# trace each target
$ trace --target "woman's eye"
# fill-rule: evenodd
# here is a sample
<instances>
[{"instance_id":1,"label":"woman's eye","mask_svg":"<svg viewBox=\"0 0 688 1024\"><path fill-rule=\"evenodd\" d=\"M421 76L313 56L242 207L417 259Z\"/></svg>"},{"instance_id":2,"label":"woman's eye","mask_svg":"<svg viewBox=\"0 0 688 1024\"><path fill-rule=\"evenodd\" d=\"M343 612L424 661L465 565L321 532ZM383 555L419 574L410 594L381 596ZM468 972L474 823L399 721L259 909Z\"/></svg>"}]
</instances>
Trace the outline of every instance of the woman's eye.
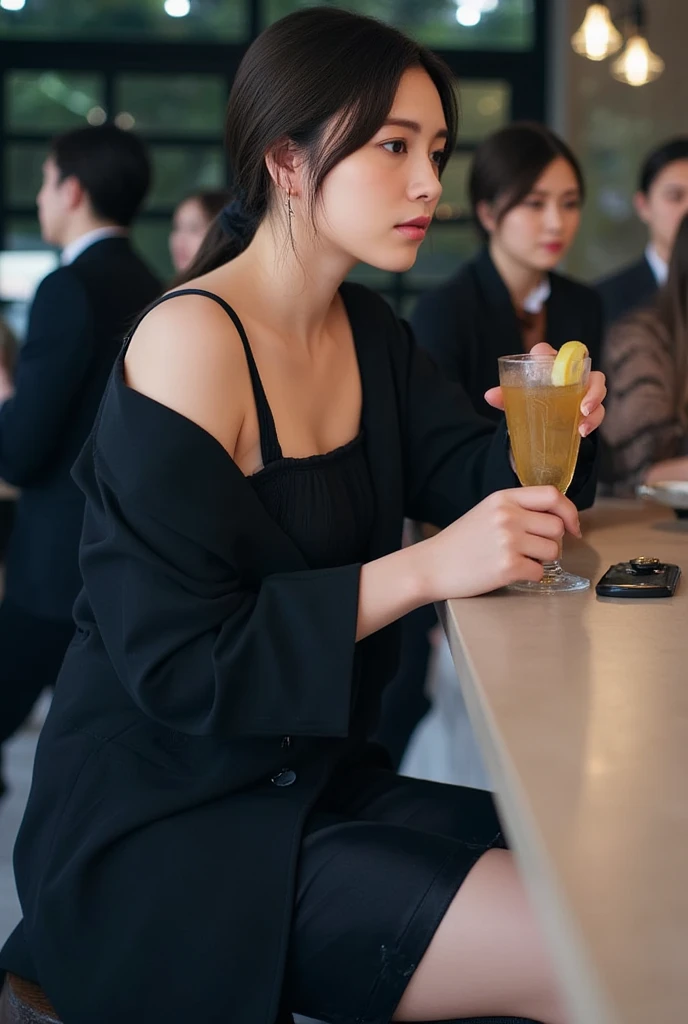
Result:
<instances>
[{"instance_id":1,"label":"woman's eye","mask_svg":"<svg viewBox=\"0 0 688 1024\"><path fill-rule=\"evenodd\" d=\"M532 199L534 200L525 200L524 203L525 206L531 209L542 209L544 205L541 201Z\"/></svg>"},{"instance_id":2,"label":"woman's eye","mask_svg":"<svg viewBox=\"0 0 688 1024\"><path fill-rule=\"evenodd\" d=\"M580 210L581 206L581 200L570 200L563 205L566 210L576 210L574 211Z\"/></svg>"},{"instance_id":3,"label":"woman's eye","mask_svg":"<svg viewBox=\"0 0 688 1024\"><path fill-rule=\"evenodd\" d=\"M382 144L383 147L389 152L400 154L406 152L406 143L402 140L393 140Z\"/></svg>"},{"instance_id":4,"label":"woman's eye","mask_svg":"<svg viewBox=\"0 0 688 1024\"><path fill-rule=\"evenodd\" d=\"M444 149L432 152L431 159L439 166L443 166L448 152Z\"/></svg>"}]
</instances>

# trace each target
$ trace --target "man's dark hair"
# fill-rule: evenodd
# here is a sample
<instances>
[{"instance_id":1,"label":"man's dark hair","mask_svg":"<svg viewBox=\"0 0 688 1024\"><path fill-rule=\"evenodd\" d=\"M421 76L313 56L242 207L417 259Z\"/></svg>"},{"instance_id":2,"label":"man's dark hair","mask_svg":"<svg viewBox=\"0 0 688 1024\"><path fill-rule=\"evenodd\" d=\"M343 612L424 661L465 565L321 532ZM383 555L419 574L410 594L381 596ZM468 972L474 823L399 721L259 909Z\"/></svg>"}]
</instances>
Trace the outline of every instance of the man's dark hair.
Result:
<instances>
[{"instance_id":1,"label":"man's dark hair","mask_svg":"<svg viewBox=\"0 0 688 1024\"><path fill-rule=\"evenodd\" d=\"M688 135L668 140L648 154L641 168L639 183L639 190L647 196L654 181L666 166L678 160L688 160Z\"/></svg>"},{"instance_id":2,"label":"man's dark hair","mask_svg":"<svg viewBox=\"0 0 688 1024\"><path fill-rule=\"evenodd\" d=\"M88 195L94 212L98 217L124 227L130 226L145 197L151 181L151 166L147 150L142 140L136 135L110 124L79 129L60 135L52 141L51 152L62 180L74 176Z\"/></svg>"}]
</instances>

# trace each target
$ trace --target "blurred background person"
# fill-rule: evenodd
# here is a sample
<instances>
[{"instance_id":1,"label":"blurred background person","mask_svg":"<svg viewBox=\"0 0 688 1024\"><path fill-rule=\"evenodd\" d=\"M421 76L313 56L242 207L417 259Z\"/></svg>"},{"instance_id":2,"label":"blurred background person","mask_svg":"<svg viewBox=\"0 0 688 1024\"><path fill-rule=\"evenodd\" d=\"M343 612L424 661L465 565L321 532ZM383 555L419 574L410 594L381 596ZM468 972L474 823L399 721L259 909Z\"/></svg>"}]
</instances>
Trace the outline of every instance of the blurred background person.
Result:
<instances>
[{"instance_id":1,"label":"blurred background person","mask_svg":"<svg viewBox=\"0 0 688 1024\"><path fill-rule=\"evenodd\" d=\"M593 289L553 270L569 251L578 231L585 188L579 162L564 141L542 124L514 123L489 136L476 150L468 181L472 213L483 243L482 249L444 284L421 297L411 318L417 342L431 354L449 378L462 384L479 412L494 419L498 415L484 400L484 392L498 383L497 361L500 356L527 351L542 340L557 348L570 339L580 340L588 347L594 366L599 362L602 328L601 302Z\"/></svg>"},{"instance_id":2,"label":"blurred background person","mask_svg":"<svg viewBox=\"0 0 688 1024\"><path fill-rule=\"evenodd\" d=\"M565 341L579 340L588 346L594 365L599 363L602 328L601 300L593 289L553 270L569 251L578 230L585 189L579 162L564 141L542 124L514 123L489 136L476 150L469 178L471 208L484 247L444 284L420 297L410 320L418 343L428 351L449 378L462 384L478 412L494 420L500 415L484 401L485 392L498 383L498 357L528 350L543 340L558 349ZM398 764L413 729L430 706L424 691L430 652L430 632L437 621L432 607L417 610L403 620L400 671L386 692L378 737ZM469 778L447 780L470 784ZM484 778L482 768L475 776Z\"/></svg>"},{"instance_id":3,"label":"blurred background person","mask_svg":"<svg viewBox=\"0 0 688 1024\"><path fill-rule=\"evenodd\" d=\"M668 263L679 223L688 210L688 136L671 139L648 154L641 168L638 189L634 197L634 205L639 218L647 225L649 239L642 258L601 281L597 287L603 301L606 325L610 326L623 315L652 301L660 287L666 284L668 273Z\"/></svg>"},{"instance_id":4,"label":"blurred background person","mask_svg":"<svg viewBox=\"0 0 688 1024\"><path fill-rule=\"evenodd\" d=\"M15 368L18 355L18 344L15 334L2 317L0 317L0 404L13 394ZM0 563L4 562L6 552L15 516L17 491L0 478Z\"/></svg>"},{"instance_id":5,"label":"blurred background person","mask_svg":"<svg viewBox=\"0 0 688 1024\"><path fill-rule=\"evenodd\" d=\"M169 239L170 254L176 275L180 274L188 268L196 255L211 223L229 201L231 197L229 190L218 189L200 191L187 195L176 207L173 217L173 224Z\"/></svg>"},{"instance_id":6,"label":"blurred background person","mask_svg":"<svg viewBox=\"0 0 688 1024\"><path fill-rule=\"evenodd\" d=\"M0 411L0 477L22 489L6 562L5 595L0 611L0 745L22 724L42 690L53 683L73 633L72 606L81 585L77 554L85 500L70 475L71 468L90 431L109 374L125 334L137 313L160 293L161 283L129 245L128 230L148 191L151 174L148 153L138 136L110 125L74 130L55 139L43 167L43 183L36 201L43 240L61 249L61 266L45 278L37 290L30 313L27 337L19 353L13 392L7 396Z\"/></svg>"},{"instance_id":7,"label":"blurred background person","mask_svg":"<svg viewBox=\"0 0 688 1024\"><path fill-rule=\"evenodd\" d=\"M605 343L604 364L608 372L607 418L603 430L603 457L600 475L605 491L616 496L633 497L637 484L671 480L688 480L688 218L686 214L680 223L669 265L667 283L648 307L632 312L613 325Z\"/></svg>"}]
</instances>

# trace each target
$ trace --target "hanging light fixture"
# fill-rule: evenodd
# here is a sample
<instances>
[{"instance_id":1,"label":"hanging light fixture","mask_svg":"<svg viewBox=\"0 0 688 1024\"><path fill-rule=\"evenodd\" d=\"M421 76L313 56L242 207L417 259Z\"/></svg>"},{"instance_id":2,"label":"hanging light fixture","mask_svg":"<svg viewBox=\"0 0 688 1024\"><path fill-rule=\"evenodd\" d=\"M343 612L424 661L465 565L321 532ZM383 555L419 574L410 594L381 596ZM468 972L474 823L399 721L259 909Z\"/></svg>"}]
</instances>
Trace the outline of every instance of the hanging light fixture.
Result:
<instances>
[{"instance_id":1,"label":"hanging light fixture","mask_svg":"<svg viewBox=\"0 0 688 1024\"><path fill-rule=\"evenodd\" d=\"M641 86L657 79L662 73L665 67L664 60L652 52L645 37L639 34L635 34L630 37L622 54L612 65L612 74L616 79L632 86Z\"/></svg>"},{"instance_id":2,"label":"hanging light fixture","mask_svg":"<svg viewBox=\"0 0 688 1024\"><path fill-rule=\"evenodd\" d=\"M606 4L598 3L593 3L588 6L583 22L578 30L570 39L575 52L592 60L598 61L603 59L619 50L623 41L622 36L613 24L610 12Z\"/></svg>"},{"instance_id":3,"label":"hanging light fixture","mask_svg":"<svg viewBox=\"0 0 688 1024\"><path fill-rule=\"evenodd\" d=\"M626 45L620 57L612 63L611 72L616 79L632 86L641 86L657 79L662 73L665 67L664 61L651 50L645 36L645 11L644 6L640 1L633 4Z\"/></svg>"}]
</instances>

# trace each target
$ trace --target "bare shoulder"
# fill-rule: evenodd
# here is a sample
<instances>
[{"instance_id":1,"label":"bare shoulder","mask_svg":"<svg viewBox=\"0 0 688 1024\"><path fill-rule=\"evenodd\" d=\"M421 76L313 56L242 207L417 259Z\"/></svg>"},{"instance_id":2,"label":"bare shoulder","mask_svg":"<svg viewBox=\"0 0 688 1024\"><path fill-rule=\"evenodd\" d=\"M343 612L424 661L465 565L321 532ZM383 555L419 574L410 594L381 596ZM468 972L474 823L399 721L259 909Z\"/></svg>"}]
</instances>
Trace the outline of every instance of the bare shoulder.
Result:
<instances>
[{"instance_id":1,"label":"bare shoulder","mask_svg":"<svg viewBox=\"0 0 688 1024\"><path fill-rule=\"evenodd\" d=\"M235 326L223 308L214 300L198 295L180 295L161 303L146 315L135 331L125 357L125 376L127 385L186 417L214 436L233 457L250 393L250 378L242 344Z\"/></svg>"}]
</instances>

